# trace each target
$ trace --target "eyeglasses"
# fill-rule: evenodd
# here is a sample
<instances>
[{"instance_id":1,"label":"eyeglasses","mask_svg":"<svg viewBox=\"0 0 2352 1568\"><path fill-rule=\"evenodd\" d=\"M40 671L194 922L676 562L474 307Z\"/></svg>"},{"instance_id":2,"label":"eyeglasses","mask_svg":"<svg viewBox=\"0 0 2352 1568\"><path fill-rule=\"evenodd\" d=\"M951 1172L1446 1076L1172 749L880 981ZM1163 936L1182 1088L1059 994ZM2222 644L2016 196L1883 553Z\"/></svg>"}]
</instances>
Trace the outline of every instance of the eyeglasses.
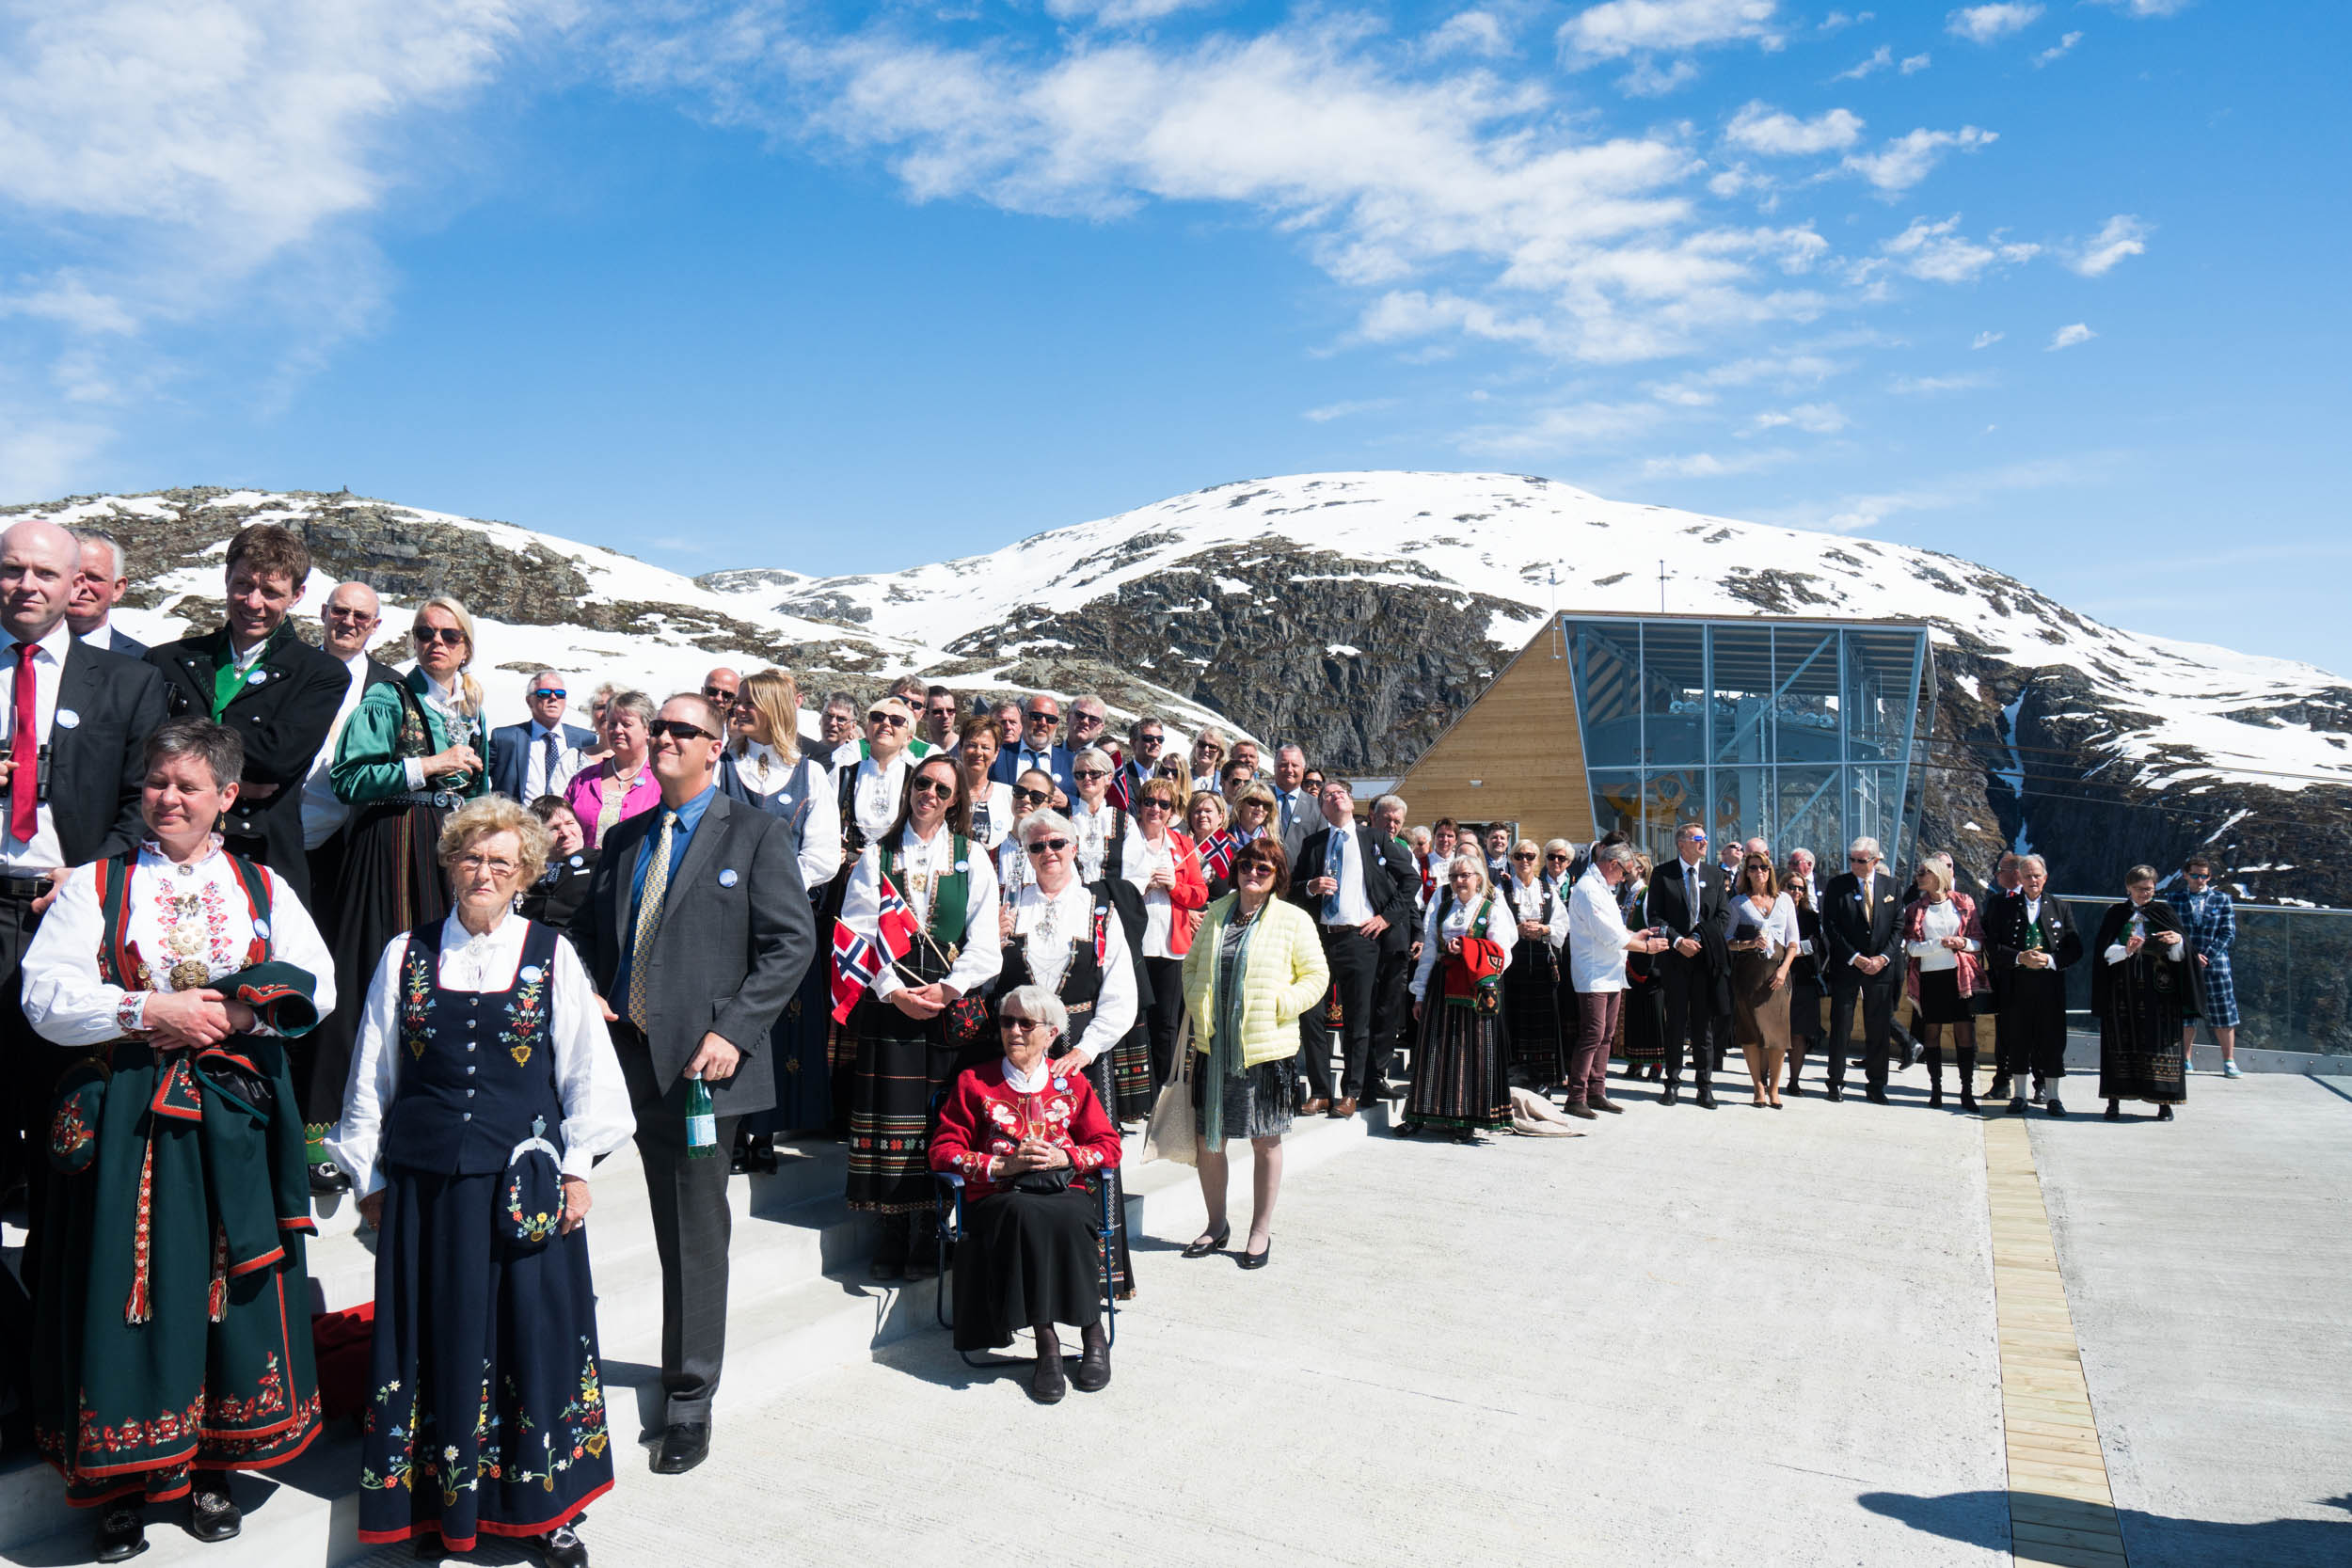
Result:
<instances>
[{"instance_id":1,"label":"eyeglasses","mask_svg":"<svg viewBox=\"0 0 2352 1568\"><path fill-rule=\"evenodd\" d=\"M1043 855L1063 853L1071 847L1071 841L1063 838L1035 840L1025 847L1026 853L1032 857Z\"/></svg>"},{"instance_id":2,"label":"eyeglasses","mask_svg":"<svg viewBox=\"0 0 2352 1568\"><path fill-rule=\"evenodd\" d=\"M1551 853L1545 857L1548 862L1564 863L1569 861L1571 857L1564 853Z\"/></svg>"},{"instance_id":3,"label":"eyeglasses","mask_svg":"<svg viewBox=\"0 0 2352 1568\"><path fill-rule=\"evenodd\" d=\"M1169 811L1173 809L1170 802L1157 798L1147 797L1136 802L1135 809L1138 813L1148 811Z\"/></svg>"},{"instance_id":4,"label":"eyeglasses","mask_svg":"<svg viewBox=\"0 0 2352 1568\"><path fill-rule=\"evenodd\" d=\"M1146 733L1136 736L1136 742L1139 747L1148 746L1158 746L1164 743L1164 735L1157 733Z\"/></svg>"},{"instance_id":5,"label":"eyeglasses","mask_svg":"<svg viewBox=\"0 0 2352 1568\"><path fill-rule=\"evenodd\" d=\"M928 794L942 800L952 800L957 792L957 786L951 783L935 779L920 779L910 785L910 794L919 795Z\"/></svg>"},{"instance_id":6,"label":"eyeglasses","mask_svg":"<svg viewBox=\"0 0 2352 1568\"><path fill-rule=\"evenodd\" d=\"M567 697L567 691L563 689L537 689L529 693L530 699L533 701L551 699L562 699Z\"/></svg>"},{"instance_id":7,"label":"eyeglasses","mask_svg":"<svg viewBox=\"0 0 2352 1568\"><path fill-rule=\"evenodd\" d=\"M1276 867L1272 862L1263 857L1250 857L1236 862L1236 870L1243 874L1262 873L1270 876L1274 874Z\"/></svg>"},{"instance_id":8,"label":"eyeglasses","mask_svg":"<svg viewBox=\"0 0 2352 1568\"><path fill-rule=\"evenodd\" d=\"M1849 863L1867 866L1875 863L1875 857L1865 854L1858 854L1849 856Z\"/></svg>"},{"instance_id":9,"label":"eyeglasses","mask_svg":"<svg viewBox=\"0 0 2352 1568\"><path fill-rule=\"evenodd\" d=\"M501 879L516 873L516 863L504 859L489 858L471 853L458 856L454 863L460 870L470 874L486 870L495 878Z\"/></svg>"},{"instance_id":10,"label":"eyeglasses","mask_svg":"<svg viewBox=\"0 0 2352 1568\"><path fill-rule=\"evenodd\" d=\"M715 686L706 686L702 689L703 695L715 702L731 705L736 699L738 694L735 689Z\"/></svg>"},{"instance_id":11,"label":"eyeglasses","mask_svg":"<svg viewBox=\"0 0 2352 1568\"><path fill-rule=\"evenodd\" d=\"M1009 1015L999 1016L997 1023L999 1030L1022 1033L1050 1028L1050 1024L1044 1021L1028 1019Z\"/></svg>"},{"instance_id":12,"label":"eyeglasses","mask_svg":"<svg viewBox=\"0 0 2352 1568\"><path fill-rule=\"evenodd\" d=\"M1538 858L1533 851L1513 852L1512 860L1516 862L1533 862Z\"/></svg>"},{"instance_id":13,"label":"eyeglasses","mask_svg":"<svg viewBox=\"0 0 2352 1568\"><path fill-rule=\"evenodd\" d=\"M866 716L867 724L895 728L906 728L911 721L906 716L875 709Z\"/></svg>"},{"instance_id":14,"label":"eyeglasses","mask_svg":"<svg viewBox=\"0 0 2352 1568\"><path fill-rule=\"evenodd\" d=\"M331 620L344 620L372 625L378 620L380 616L357 609L341 606L328 606L324 612L326 618Z\"/></svg>"},{"instance_id":15,"label":"eyeglasses","mask_svg":"<svg viewBox=\"0 0 2352 1568\"><path fill-rule=\"evenodd\" d=\"M1093 726L1098 726L1105 722L1105 718L1081 710L1073 715L1073 722Z\"/></svg>"},{"instance_id":16,"label":"eyeglasses","mask_svg":"<svg viewBox=\"0 0 2352 1568\"><path fill-rule=\"evenodd\" d=\"M1098 769L1073 769L1073 775L1074 779L1082 781L1094 781L1109 778L1109 770Z\"/></svg>"},{"instance_id":17,"label":"eyeglasses","mask_svg":"<svg viewBox=\"0 0 2352 1568\"><path fill-rule=\"evenodd\" d=\"M1058 726L1061 721L1061 716L1057 713L1042 713L1033 712L1026 715L1025 721L1029 724L1050 727Z\"/></svg>"},{"instance_id":18,"label":"eyeglasses","mask_svg":"<svg viewBox=\"0 0 2352 1568\"><path fill-rule=\"evenodd\" d=\"M2200 870L2189 870L2183 873L2186 879L2196 880L2203 880L2210 879L2211 872Z\"/></svg>"},{"instance_id":19,"label":"eyeglasses","mask_svg":"<svg viewBox=\"0 0 2352 1568\"><path fill-rule=\"evenodd\" d=\"M420 644L429 644L437 641L453 646L463 645L467 640L461 628L448 627L418 626L412 631L413 640Z\"/></svg>"},{"instance_id":20,"label":"eyeglasses","mask_svg":"<svg viewBox=\"0 0 2352 1568\"><path fill-rule=\"evenodd\" d=\"M1708 842L1708 836L1702 832L1693 832L1684 836L1682 842L1703 845Z\"/></svg>"},{"instance_id":21,"label":"eyeglasses","mask_svg":"<svg viewBox=\"0 0 2352 1568\"><path fill-rule=\"evenodd\" d=\"M1021 802L1035 805L1045 804L1050 799L1050 792L1033 789L1015 787L1012 791L1014 799Z\"/></svg>"},{"instance_id":22,"label":"eyeglasses","mask_svg":"<svg viewBox=\"0 0 2352 1568\"><path fill-rule=\"evenodd\" d=\"M713 737L712 732L685 721L657 719L646 724L648 738L657 739L669 736L682 743L701 738Z\"/></svg>"}]
</instances>

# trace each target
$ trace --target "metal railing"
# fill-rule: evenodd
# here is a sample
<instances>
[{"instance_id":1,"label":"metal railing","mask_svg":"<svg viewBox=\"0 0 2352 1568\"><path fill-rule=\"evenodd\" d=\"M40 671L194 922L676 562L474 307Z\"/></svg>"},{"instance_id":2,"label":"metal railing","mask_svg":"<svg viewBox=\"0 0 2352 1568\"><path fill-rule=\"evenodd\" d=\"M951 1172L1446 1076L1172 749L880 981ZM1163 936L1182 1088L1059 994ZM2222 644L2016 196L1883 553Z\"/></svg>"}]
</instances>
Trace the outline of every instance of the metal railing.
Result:
<instances>
[{"instance_id":1,"label":"metal railing","mask_svg":"<svg viewBox=\"0 0 2352 1568\"><path fill-rule=\"evenodd\" d=\"M2232 951L2232 972L2240 1015L2238 1044L2252 1049L2352 1055L2352 911L2235 905L2236 939ZM2098 955L2086 953L2085 961L2068 972L2068 1003L2072 1025L2096 1033L2097 1022L2090 1011L2090 974ZM2064 895L2059 897L2075 914L2088 943L2114 898ZM2201 1028L2201 1043L2210 1037Z\"/></svg>"}]
</instances>

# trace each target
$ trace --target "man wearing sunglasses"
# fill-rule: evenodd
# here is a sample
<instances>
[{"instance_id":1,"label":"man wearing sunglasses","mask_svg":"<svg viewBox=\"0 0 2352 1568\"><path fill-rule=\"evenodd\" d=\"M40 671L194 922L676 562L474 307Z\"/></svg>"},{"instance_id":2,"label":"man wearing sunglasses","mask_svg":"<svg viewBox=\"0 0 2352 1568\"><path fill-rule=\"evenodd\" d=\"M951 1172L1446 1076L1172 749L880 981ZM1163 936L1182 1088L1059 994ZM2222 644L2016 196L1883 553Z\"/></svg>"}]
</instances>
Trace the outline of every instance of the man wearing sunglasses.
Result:
<instances>
[{"instance_id":1,"label":"man wearing sunglasses","mask_svg":"<svg viewBox=\"0 0 2352 1568\"><path fill-rule=\"evenodd\" d=\"M542 669L525 683L525 705L531 718L525 723L501 727L491 734L488 750L488 771L493 790L525 805L544 795L560 794L570 780L563 763L565 755L588 745L594 737L587 729L563 722L568 695L565 680L556 672ZM734 672L713 671L713 676Z\"/></svg>"},{"instance_id":2,"label":"man wearing sunglasses","mask_svg":"<svg viewBox=\"0 0 2352 1568\"><path fill-rule=\"evenodd\" d=\"M1895 1000L1904 971L1901 931L1902 890L1883 867L1879 841L1867 836L1854 840L1848 854L1849 872L1830 879L1822 889L1821 924L1824 949L1820 968L1831 992L1830 1038L1826 1048L1829 1081L1826 1099L1841 1101L1855 1008L1859 1003L1863 1016L1867 1099L1884 1104Z\"/></svg>"},{"instance_id":3,"label":"man wearing sunglasses","mask_svg":"<svg viewBox=\"0 0 2352 1568\"><path fill-rule=\"evenodd\" d=\"M1684 822L1677 833L1677 861L1661 866L1648 882L1642 926L1661 930L1672 942L1656 959L1656 972L1662 985L1667 1058L1661 1104L1677 1103L1686 1046L1692 1067L1697 1106L1714 1109L1711 1072L1718 1038L1729 1035L1730 1017L1728 927L1731 916L1731 880L1719 866L1706 862L1708 838L1700 822Z\"/></svg>"},{"instance_id":4,"label":"man wearing sunglasses","mask_svg":"<svg viewBox=\"0 0 2352 1568\"><path fill-rule=\"evenodd\" d=\"M379 684L399 684L399 672L368 653L369 642L382 623L379 597L367 584L354 580L340 584L330 593L322 610L325 651L348 672L349 684L303 786L302 812L305 849L311 876L311 908L325 915L337 905L348 835L342 832L351 816L351 807L333 793L331 768L342 735L369 689ZM335 931L332 917L320 920L323 934Z\"/></svg>"},{"instance_id":5,"label":"man wearing sunglasses","mask_svg":"<svg viewBox=\"0 0 2352 1568\"><path fill-rule=\"evenodd\" d=\"M991 768L992 781L1011 784L1024 772L1033 768L1051 776L1065 800L1076 798L1072 750L1057 739L1063 720L1057 699L1039 694L1023 704L1023 728L1019 745L1002 750Z\"/></svg>"},{"instance_id":6,"label":"man wearing sunglasses","mask_svg":"<svg viewBox=\"0 0 2352 1568\"><path fill-rule=\"evenodd\" d=\"M304 841L302 790L353 680L343 662L298 639L288 616L302 597L312 560L299 534L277 525L253 523L230 540L226 565L226 621L218 630L153 648L146 657L163 674L170 717L208 718L235 731L246 748L240 794L221 825L227 847L279 873L309 907L312 902Z\"/></svg>"},{"instance_id":7,"label":"man wearing sunglasses","mask_svg":"<svg viewBox=\"0 0 2352 1568\"><path fill-rule=\"evenodd\" d=\"M1166 739L1165 724L1157 719L1143 716L1130 727L1127 754L1111 782L1110 798L1113 804L1124 810L1133 810L1143 785L1160 769Z\"/></svg>"},{"instance_id":8,"label":"man wearing sunglasses","mask_svg":"<svg viewBox=\"0 0 2352 1568\"><path fill-rule=\"evenodd\" d=\"M574 929L587 951L632 1104L663 1282L662 1377L665 1403L656 1473L681 1474L706 1458L724 1346L728 1281L728 1152L742 1117L774 1105L774 1065L766 1048L773 1026L816 954L816 924L800 878L793 835L786 820L721 794L714 785L726 715L699 692L670 697L649 727L649 765L660 785L660 805L618 824L606 838ZM716 1158L691 1155L685 1112L689 1080L702 1080L715 1100Z\"/></svg>"}]
</instances>

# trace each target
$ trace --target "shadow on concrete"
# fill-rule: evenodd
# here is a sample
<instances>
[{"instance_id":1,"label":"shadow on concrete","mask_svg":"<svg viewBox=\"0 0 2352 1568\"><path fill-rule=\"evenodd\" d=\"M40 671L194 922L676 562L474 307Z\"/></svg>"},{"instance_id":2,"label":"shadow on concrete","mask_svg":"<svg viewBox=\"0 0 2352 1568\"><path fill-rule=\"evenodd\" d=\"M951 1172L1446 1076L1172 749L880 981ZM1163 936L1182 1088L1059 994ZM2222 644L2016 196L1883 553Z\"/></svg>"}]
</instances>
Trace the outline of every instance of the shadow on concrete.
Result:
<instances>
[{"instance_id":1,"label":"shadow on concrete","mask_svg":"<svg viewBox=\"0 0 2352 1568\"><path fill-rule=\"evenodd\" d=\"M2133 1568L2336 1568L2352 1560L2352 1516L2341 1520L2285 1518L2252 1524L2235 1524L2163 1515L2133 1508L2113 1510ZM2020 1561L2037 1561L2032 1542L2011 1540L2009 1492L1981 1490L1931 1497L1883 1492L1862 1494L1856 1500L1866 1509L1928 1533L1989 1550L2013 1551ZM2065 1500L2036 1494L2032 1502L2055 1526L2069 1506ZM2084 1523L2103 1522L2108 1510L2081 1504ZM2327 1505L2352 1513L2352 1493L2322 1500ZM2063 1560L2064 1547L2055 1546L2053 1560Z\"/></svg>"}]
</instances>

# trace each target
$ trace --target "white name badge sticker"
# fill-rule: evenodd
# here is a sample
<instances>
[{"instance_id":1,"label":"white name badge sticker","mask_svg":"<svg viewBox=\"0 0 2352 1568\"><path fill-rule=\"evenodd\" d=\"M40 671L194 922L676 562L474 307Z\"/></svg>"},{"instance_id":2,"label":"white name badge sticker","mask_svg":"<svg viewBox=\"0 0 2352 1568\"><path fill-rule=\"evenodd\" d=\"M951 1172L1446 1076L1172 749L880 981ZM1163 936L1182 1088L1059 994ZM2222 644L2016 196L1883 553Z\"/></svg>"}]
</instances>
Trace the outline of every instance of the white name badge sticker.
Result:
<instances>
[{"instance_id":1,"label":"white name badge sticker","mask_svg":"<svg viewBox=\"0 0 2352 1568\"><path fill-rule=\"evenodd\" d=\"M256 919L253 923L253 929L255 936L265 941L269 939L271 932L269 922L265 919Z\"/></svg>"},{"instance_id":2,"label":"white name badge sticker","mask_svg":"<svg viewBox=\"0 0 2352 1568\"><path fill-rule=\"evenodd\" d=\"M54 721L57 726L68 729L77 728L82 720L77 711L67 708L60 708L56 711Z\"/></svg>"},{"instance_id":3,"label":"white name badge sticker","mask_svg":"<svg viewBox=\"0 0 2352 1568\"><path fill-rule=\"evenodd\" d=\"M249 673L246 678L247 685L257 685L262 684L267 679L267 671L257 668Z\"/></svg>"},{"instance_id":4,"label":"white name badge sticker","mask_svg":"<svg viewBox=\"0 0 2352 1568\"><path fill-rule=\"evenodd\" d=\"M541 980L544 972L538 965L527 965L518 970L518 979L527 984L534 984Z\"/></svg>"},{"instance_id":5,"label":"white name badge sticker","mask_svg":"<svg viewBox=\"0 0 2352 1568\"><path fill-rule=\"evenodd\" d=\"M737 885L739 880L738 873L732 867L721 870L718 876L718 882L721 887L731 888Z\"/></svg>"}]
</instances>

